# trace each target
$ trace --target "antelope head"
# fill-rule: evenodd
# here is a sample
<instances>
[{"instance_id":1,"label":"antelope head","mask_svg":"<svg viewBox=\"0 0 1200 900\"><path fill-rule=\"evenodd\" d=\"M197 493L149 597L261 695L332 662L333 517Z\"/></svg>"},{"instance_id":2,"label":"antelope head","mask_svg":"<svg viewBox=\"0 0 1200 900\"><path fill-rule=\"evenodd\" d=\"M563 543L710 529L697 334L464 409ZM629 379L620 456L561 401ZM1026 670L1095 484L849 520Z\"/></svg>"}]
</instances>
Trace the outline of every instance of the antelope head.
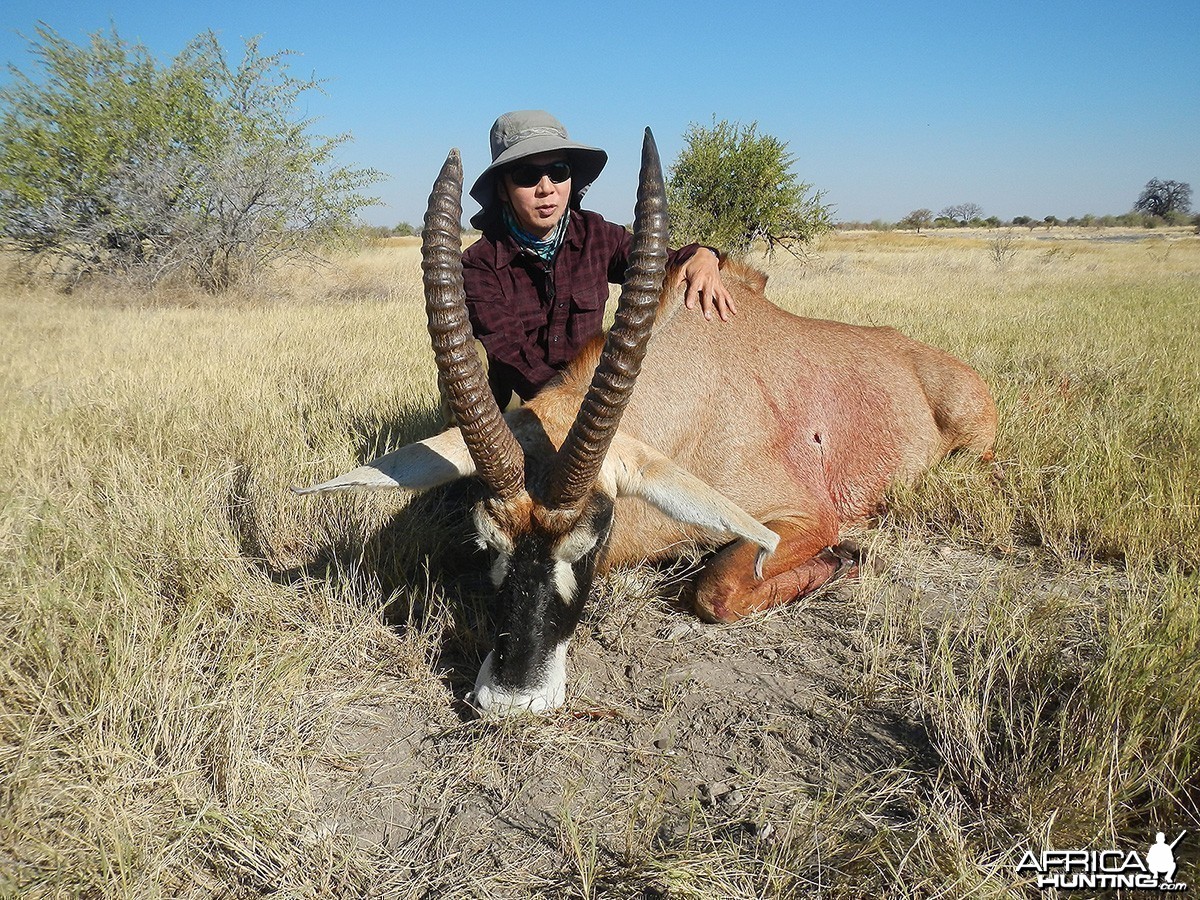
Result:
<instances>
[{"instance_id":1,"label":"antelope head","mask_svg":"<svg viewBox=\"0 0 1200 900\"><path fill-rule=\"evenodd\" d=\"M488 490L472 510L477 542L493 556L490 572L496 591L497 627L494 648L485 659L475 685L474 702L485 714L550 710L565 700L567 646L606 551L618 496L637 496L678 521L730 538L744 538L760 547L757 568L778 543L778 536L709 486L649 446L617 430L639 373L659 303L667 250L667 214L662 171L654 141L646 129L631 256L615 320L589 388L569 427L548 421L556 406L537 403L502 416L474 347L463 291L460 234L462 169L457 150L451 152L434 186L424 223L422 255L428 320L438 371L459 427L397 450L347 474L298 493L399 488L426 490L461 477L476 476ZM557 448L550 435L566 433Z\"/></svg>"}]
</instances>

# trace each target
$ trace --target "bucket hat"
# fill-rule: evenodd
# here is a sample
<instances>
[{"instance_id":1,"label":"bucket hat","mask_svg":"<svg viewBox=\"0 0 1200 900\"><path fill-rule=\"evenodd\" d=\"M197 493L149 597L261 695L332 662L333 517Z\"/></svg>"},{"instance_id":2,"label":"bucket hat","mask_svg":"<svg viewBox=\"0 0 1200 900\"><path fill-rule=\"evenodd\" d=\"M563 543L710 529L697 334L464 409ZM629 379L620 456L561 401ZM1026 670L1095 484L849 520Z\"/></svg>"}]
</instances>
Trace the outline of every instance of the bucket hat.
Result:
<instances>
[{"instance_id":1,"label":"bucket hat","mask_svg":"<svg viewBox=\"0 0 1200 900\"><path fill-rule=\"evenodd\" d=\"M509 165L523 159L543 153L559 151L566 152L572 166L572 191L574 199L580 197L601 172L607 161L607 153L603 150L570 140L566 129L558 119L543 110L524 110L504 113L493 124L490 134L492 162L476 180L469 193L487 212L495 200L495 178ZM481 212L470 220L475 224L485 216Z\"/></svg>"}]
</instances>

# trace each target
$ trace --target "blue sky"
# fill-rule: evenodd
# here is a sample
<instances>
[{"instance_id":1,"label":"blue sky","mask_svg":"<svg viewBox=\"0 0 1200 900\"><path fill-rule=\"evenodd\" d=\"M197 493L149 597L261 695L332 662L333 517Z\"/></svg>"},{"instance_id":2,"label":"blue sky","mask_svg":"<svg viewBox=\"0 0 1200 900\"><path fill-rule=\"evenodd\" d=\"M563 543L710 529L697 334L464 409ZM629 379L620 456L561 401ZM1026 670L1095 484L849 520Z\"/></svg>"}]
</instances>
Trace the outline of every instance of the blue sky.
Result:
<instances>
[{"instance_id":1,"label":"blue sky","mask_svg":"<svg viewBox=\"0 0 1200 900\"><path fill-rule=\"evenodd\" d=\"M390 177L375 189L385 202L364 216L377 225L420 221L431 180L450 146L461 147L469 180L488 163L487 130L499 112L524 108L546 108L564 120L574 138L609 150L610 165L590 193L588 205L617 222L630 219L642 127L653 127L666 163L676 157L687 125L721 119L750 123L788 142L799 176L824 191L839 220L898 219L914 208L971 202L1000 217L1126 212L1150 177L1187 181L1200 190L1200 0L989 2L808 3L757 4L701 1L690 3L421 3L211 2L188 4L143 0L6 0L0 8L0 59L30 73L35 70L24 39L41 20L74 42L113 23L122 37L168 59L198 33L212 28L232 54L244 38L262 34L264 50L294 49L293 71L325 79L325 96L312 96L304 113L318 116L320 133L353 132L342 161L382 169Z\"/></svg>"}]
</instances>

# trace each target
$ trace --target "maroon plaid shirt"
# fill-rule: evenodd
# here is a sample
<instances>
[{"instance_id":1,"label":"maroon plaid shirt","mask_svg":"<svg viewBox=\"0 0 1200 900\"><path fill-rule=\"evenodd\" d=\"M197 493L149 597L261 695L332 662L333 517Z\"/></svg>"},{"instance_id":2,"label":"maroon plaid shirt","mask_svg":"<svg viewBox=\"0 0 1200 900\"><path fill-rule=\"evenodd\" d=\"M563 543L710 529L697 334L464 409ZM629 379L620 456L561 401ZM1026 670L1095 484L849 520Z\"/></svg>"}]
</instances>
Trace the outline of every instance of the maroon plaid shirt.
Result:
<instances>
[{"instance_id":1,"label":"maroon plaid shirt","mask_svg":"<svg viewBox=\"0 0 1200 900\"><path fill-rule=\"evenodd\" d=\"M463 253L466 300L474 334L483 344L489 360L489 380L502 408L508 401L511 390L527 401L573 359L586 342L601 332L609 283L622 283L627 267L632 235L622 227L608 222L596 213L573 208L564 240L550 269L541 259L523 251L499 221L484 227L483 237ZM669 254L668 266L685 262L700 245L690 244Z\"/></svg>"}]
</instances>

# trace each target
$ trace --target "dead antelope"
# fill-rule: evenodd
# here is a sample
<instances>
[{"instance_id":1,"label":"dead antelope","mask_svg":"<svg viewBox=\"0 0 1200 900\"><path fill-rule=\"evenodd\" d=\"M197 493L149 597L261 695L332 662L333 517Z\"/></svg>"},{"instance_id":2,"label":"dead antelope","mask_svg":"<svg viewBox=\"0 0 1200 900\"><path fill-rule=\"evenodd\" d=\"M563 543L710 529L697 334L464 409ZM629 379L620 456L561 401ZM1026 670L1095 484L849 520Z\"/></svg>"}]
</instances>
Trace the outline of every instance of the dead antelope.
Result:
<instances>
[{"instance_id":1,"label":"dead antelope","mask_svg":"<svg viewBox=\"0 0 1200 900\"><path fill-rule=\"evenodd\" d=\"M988 454L995 434L996 410L985 383L968 365L895 331L800 318L779 309L764 298L765 275L732 262L722 272L741 314L719 328L683 312L675 291L662 290L667 237L665 195L657 151L647 130L630 263L614 324L602 346L599 338L552 384L522 408L501 416L475 352L462 290L460 232L462 172L457 151L452 151L435 184L425 222L423 249L427 311L437 365L459 427L405 447L305 492L401 488L419 491L475 475L488 491L472 511L478 542L492 553L491 576L498 598L496 639L475 682L475 703L487 713L553 709L565 699L567 646L597 572L604 567L668 556L686 540L721 549L706 565L696 586L696 609L706 620L729 621L801 596L828 581L844 563L830 548L838 542L839 526L869 516L893 481L910 481L956 447Z\"/></svg>"}]
</instances>

